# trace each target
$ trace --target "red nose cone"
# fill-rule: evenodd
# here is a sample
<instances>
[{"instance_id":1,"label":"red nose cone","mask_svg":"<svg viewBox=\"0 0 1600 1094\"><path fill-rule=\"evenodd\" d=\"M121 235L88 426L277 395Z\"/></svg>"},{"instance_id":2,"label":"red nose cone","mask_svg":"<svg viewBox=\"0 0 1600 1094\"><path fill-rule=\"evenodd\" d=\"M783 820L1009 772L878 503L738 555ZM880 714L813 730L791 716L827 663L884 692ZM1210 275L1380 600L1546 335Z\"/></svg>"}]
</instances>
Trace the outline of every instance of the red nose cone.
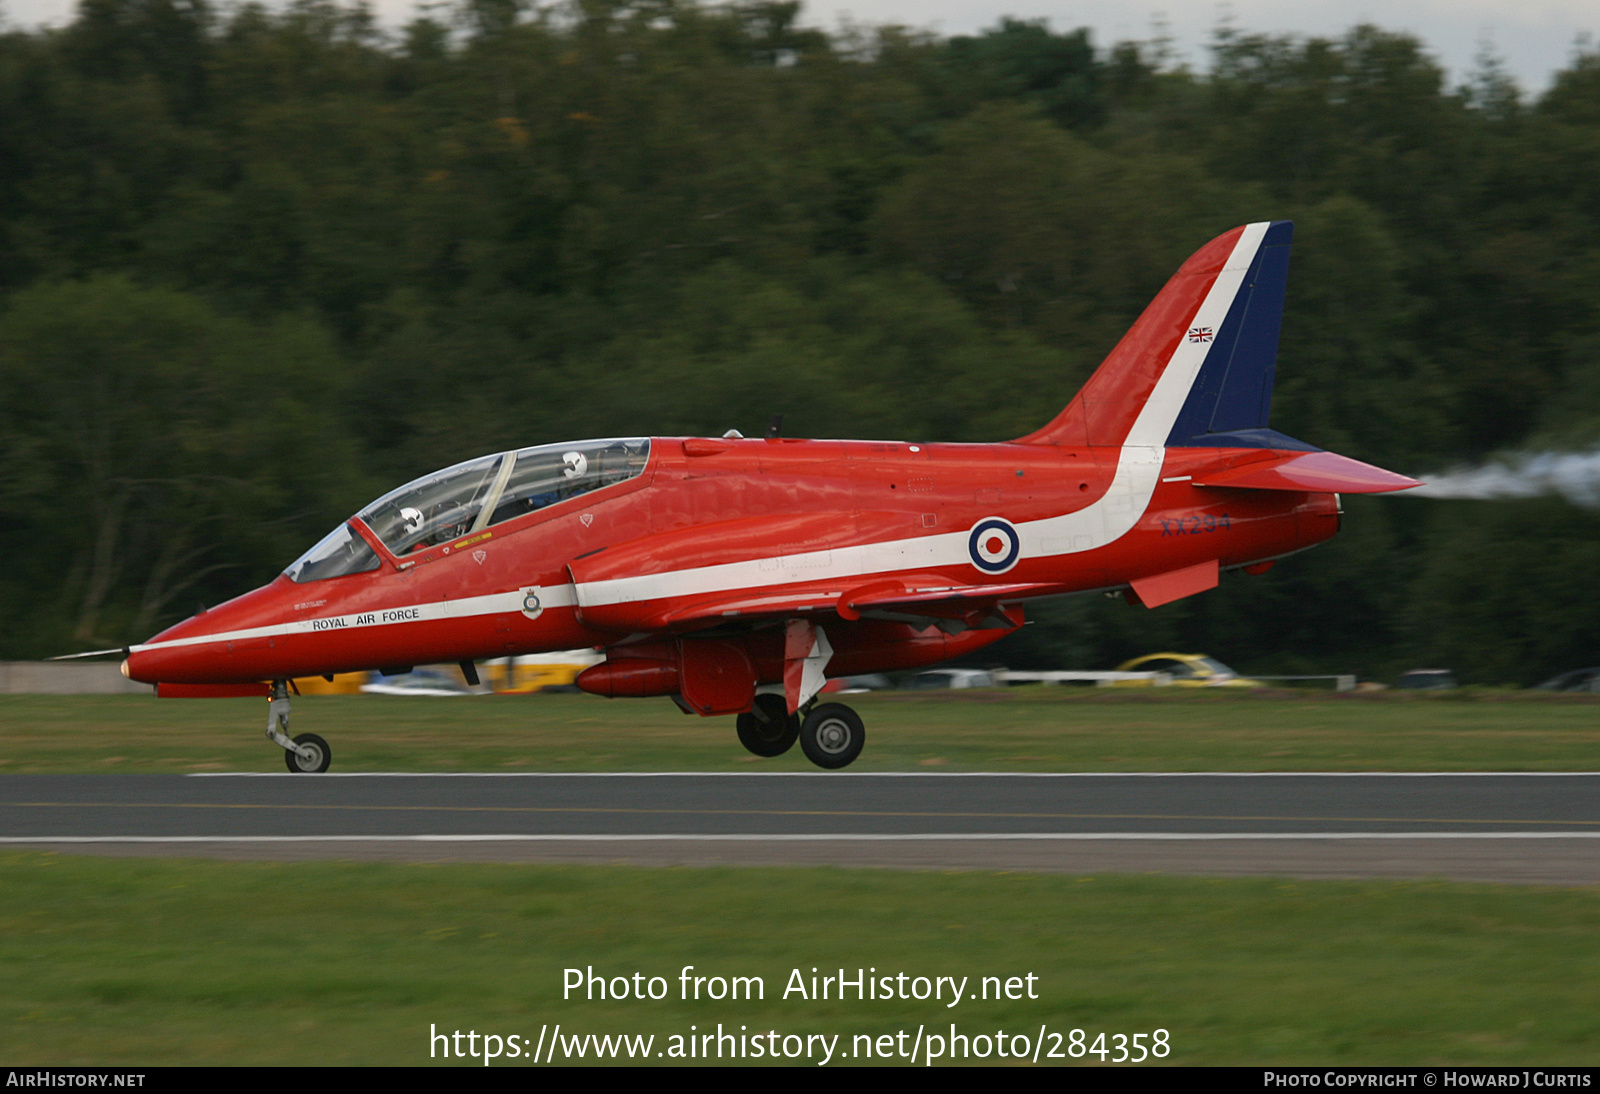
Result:
<instances>
[{"instance_id":1,"label":"red nose cone","mask_svg":"<svg viewBox=\"0 0 1600 1094\"><path fill-rule=\"evenodd\" d=\"M275 638L258 633L285 619L285 577L183 621L132 648L124 670L131 679L147 683L243 683L260 679L259 674L245 670L240 663L250 652L270 648Z\"/></svg>"}]
</instances>

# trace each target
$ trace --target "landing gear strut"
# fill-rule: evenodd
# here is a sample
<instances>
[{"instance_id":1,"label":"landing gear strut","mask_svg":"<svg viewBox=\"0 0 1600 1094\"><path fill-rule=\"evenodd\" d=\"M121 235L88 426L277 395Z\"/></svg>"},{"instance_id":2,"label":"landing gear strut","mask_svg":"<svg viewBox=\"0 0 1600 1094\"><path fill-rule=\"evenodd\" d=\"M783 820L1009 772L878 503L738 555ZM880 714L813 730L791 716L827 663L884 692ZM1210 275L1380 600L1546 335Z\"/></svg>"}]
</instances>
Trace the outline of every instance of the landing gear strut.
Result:
<instances>
[{"instance_id":1,"label":"landing gear strut","mask_svg":"<svg viewBox=\"0 0 1600 1094\"><path fill-rule=\"evenodd\" d=\"M331 761L331 750L324 739L314 734L303 734L291 739L287 734L290 710L288 681L280 679L273 681L269 706L269 717L266 733L267 737L284 749L287 768L292 773L318 773L327 771Z\"/></svg>"}]
</instances>

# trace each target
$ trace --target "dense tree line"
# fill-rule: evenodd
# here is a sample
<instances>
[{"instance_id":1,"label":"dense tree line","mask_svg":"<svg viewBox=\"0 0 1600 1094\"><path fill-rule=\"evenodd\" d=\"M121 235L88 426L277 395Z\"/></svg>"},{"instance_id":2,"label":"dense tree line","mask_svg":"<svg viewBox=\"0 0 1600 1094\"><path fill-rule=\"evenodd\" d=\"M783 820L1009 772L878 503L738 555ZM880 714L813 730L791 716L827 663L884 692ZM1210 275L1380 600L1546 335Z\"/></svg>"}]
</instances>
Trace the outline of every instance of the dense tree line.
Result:
<instances>
[{"instance_id":1,"label":"dense tree line","mask_svg":"<svg viewBox=\"0 0 1600 1094\"><path fill-rule=\"evenodd\" d=\"M1159 41L1096 46L1087 33L1009 19L980 35L946 38L889 26L830 35L797 26L797 3L471 0L387 34L365 9L316 0L220 9L206 0L85 0L68 27L0 34L0 518L7 536L0 576L0 657L28 657L125 642L263 580L372 495L419 473L496 448L596 435L752 432L780 412L794 434L989 441L1028 432L1057 411L1181 260L1212 235L1250 219L1298 222L1273 424L1313 443L1414 474L1521 446L1588 446L1600 436L1600 53L1576 54L1548 91L1530 100L1488 59L1458 88L1414 38L1363 25L1332 41L1219 32L1207 72L1172 67ZM1586 562L1600 551L1600 516L1559 501L1479 504L1355 498L1341 538L1268 574L1154 613L1097 600L1056 605L993 655L1014 663L1102 665L1160 647L1200 648L1252 669L1384 672L1440 659L1471 680L1520 683L1595 660L1600 600Z\"/></svg>"}]
</instances>

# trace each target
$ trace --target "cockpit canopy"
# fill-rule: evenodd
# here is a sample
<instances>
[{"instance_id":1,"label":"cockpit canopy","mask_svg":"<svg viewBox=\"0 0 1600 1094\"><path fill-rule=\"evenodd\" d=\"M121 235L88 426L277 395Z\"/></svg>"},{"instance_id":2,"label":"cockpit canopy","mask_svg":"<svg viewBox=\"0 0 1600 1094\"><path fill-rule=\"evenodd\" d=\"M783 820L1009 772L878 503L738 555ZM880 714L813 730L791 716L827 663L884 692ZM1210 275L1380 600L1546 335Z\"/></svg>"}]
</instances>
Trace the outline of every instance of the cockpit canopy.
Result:
<instances>
[{"instance_id":1,"label":"cockpit canopy","mask_svg":"<svg viewBox=\"0 0 1600 1094\"><path fill-rule=\"evenodd\" d=\"M570 498L639 476L649 457L649 441L645 438L595 440L533 447L484 456L426 475L381 497L357 514L397 557L452 540ZM376 569L380 561L369 545L346 524L338 527L285 571L293 581L304 582Z\"/></svg>"}]
</instances>

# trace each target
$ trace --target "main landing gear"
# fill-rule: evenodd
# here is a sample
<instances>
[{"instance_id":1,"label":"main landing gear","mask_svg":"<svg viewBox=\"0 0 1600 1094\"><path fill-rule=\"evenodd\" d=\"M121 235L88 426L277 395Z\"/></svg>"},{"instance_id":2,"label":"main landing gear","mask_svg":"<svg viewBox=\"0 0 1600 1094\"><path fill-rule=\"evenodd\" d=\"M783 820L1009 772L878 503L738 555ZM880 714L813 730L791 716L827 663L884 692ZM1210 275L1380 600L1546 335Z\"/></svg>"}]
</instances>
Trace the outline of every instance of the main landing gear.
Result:
<instances>
[{"instance_id":1,"label":"main landing gear","mask_svg":"<svg viewBox=\"0 0 1600 1094\"><path fill-rule=\"evenodd\" d=\"M804 753L811 762L825 769L841 769L857 759L864 744L864 724L851 707L838 703L808 704L803 713L788 714L784 696L773 694L756 695L752 711L737 715L736 723L739 740L747 750L758 756L769 758L785 754L798 739Z\"/></svg>"},{"instance_id":2,"label":"main landing gear","mask_svg":"<svg viewBox=\"0 0 1600 1094\"><path fill-rule=\"evenodd\" d=\"M864 746L864 724L852 708L840 703L828 703L816 706L807 714L801 725L799 737L802 750L815 765L828 769L844 768L856 759Z\"/></svg>"},{"instance_id":3,"label":"main landing gear","mask_svg":"<svg viewBox=\"0 0 1600 1094\"><path fill-rule=\"evenodd\" d=\"M749 751L757 756L768 758L785 754L793 745L801 732L801 719L799 714L789 714L784 697L776 694L760 694L755 697L752 711L736 715L736 728L740 743Z\"/></svg>"},{"instance_id":4,"label":"main landing gear","mask_svg":"<svg viewBox=\"0 0 1600 1094\"><path fill-rule=\"evenodd\" d=\"M291 739L287 734L290 710L288 682L282 679L273 681L269 706L269 717L266 733L267 737L284 749L287 768L292 773L318 773L327 771L331 761L331 750L325 740L316 734L303 734Z\"/></svg>"}]
</instances>

